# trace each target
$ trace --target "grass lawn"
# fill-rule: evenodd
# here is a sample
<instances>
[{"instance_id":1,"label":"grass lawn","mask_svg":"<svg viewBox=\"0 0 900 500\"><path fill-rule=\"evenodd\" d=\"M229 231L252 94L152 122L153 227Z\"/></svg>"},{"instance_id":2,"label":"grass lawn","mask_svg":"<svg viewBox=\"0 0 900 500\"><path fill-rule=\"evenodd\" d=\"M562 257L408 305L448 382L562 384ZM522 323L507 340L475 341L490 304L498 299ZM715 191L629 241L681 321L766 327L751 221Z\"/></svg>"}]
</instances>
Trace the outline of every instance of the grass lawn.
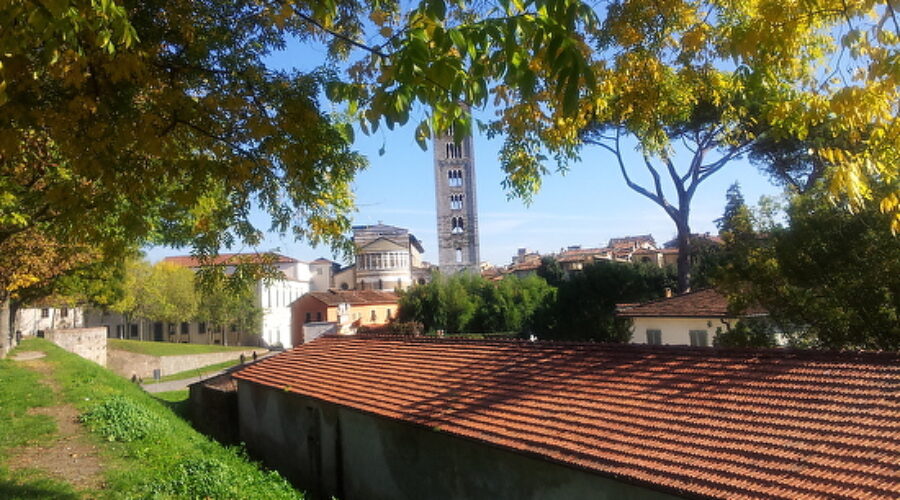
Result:
<instances>
[{"instance_id":1,"label":"grass lawn","mask_svg":"<svg viewBox=\"0 0 900 500\"><path fill-rule=\"evenodd\" d=\"M193 378L199 378L234 366L240 364L240 359L234 359L234 360L218 363L176 373L161 377L158 382L152 379L145 381L145 385L155 384L154 383Z\"/></svg>"},{"instance_id":2,"label":"grass lawn","mask_svg":"<svg viewBox=\"0 0 900 500\"><path fill-rule=\"evenodd\" d=\"M258 353L262 353L266 349L243 346L229 346L198 344L190 344L166 342L160 342L142 341L119 339L108 339L107 348L127 351L146 355L157 356L185 355L222 352L252 350L256 349Z\"/></svg>"},{"instance_id":3,"label":"grass lawn","mask_svg":"<svg viewBox=\"0 0 900 500\"><path fill-rule=\"evenodd\" d=\"M48 355L41 360L43 376L31 370L26 363L0 359L0 498L48 498L64 500L88 498L129 499L134 498L297 499L303 496L276 473L264 470L246 457L240 448L223 446L198 433L172 410L185 403L187 391L149 395L130 382L99 366L67 352L42 339L26 339L17 350L42 351ZM80 431L99 451L103 480L97 490L76 490L68 483L51 477L40 470L12 471L9 461L15 447L53 443L58 432L55 419L29 412L30 408L61 405L75 408L84 424Z\"/></svg>"}]
</instances>

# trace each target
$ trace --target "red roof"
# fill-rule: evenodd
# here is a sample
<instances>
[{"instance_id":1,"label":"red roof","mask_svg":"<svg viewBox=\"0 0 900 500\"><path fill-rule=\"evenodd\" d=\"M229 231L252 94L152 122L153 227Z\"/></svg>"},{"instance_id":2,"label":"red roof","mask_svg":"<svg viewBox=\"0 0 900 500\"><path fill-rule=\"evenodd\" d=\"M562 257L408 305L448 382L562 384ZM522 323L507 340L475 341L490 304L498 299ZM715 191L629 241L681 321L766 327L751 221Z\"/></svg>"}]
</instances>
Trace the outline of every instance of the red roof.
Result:
<instances>
[{"instance_id":1,"label":"red roof","mask_svg":"<svg viewBox=\"0 0 900 500\"><path fill-rule=\"evenodd\" d=\"M220 254L212 260L212 265L264 264L297 263L299 261L290 257L275 253L230 253L228 254ZM191 256L171 256L163 258L163 261L184 267L200 267L204 265L197 257Z\"/></svg>"},{"instance_id":2,"label":"red roof","mask_svg":"<svg viewBox=\"0 0 900 500\"><path fill-rule=\"evenodd\" d=\"M719 350L708 348L465 340L350 336L322 338L236 372L237 378L530 455L680 495L722 498L900 498L900 354L765 350Z\"/></svg>"},{"instance_id":3,"label":"red roof","mask_svg":"<svg viewBox=\"0 0 900 500\"><path fill-rule=\"evenodd\" d=\"M712 289L701 290L667 298L662 298L634 306L620 305L617 315L623 317L687 317L710 318L723 318L736 316L728 311L728 302L725 296ZM765 314L763 310L757 308L746 312L745 314Z\"/></svg>"},{"instance_id":4,"label":"red roof","mask_svg":"<svg viewBox=\"0 0 900 500\"><path fill-rule=\"evenodd\" d=\"M330 290L318 292L309 292L307 295L314 297L329 306L335 306L342 303L347 303L351 305L384 304L398 303L398 296L394 292L374 290Z\"/></svg>"}]
</instances>

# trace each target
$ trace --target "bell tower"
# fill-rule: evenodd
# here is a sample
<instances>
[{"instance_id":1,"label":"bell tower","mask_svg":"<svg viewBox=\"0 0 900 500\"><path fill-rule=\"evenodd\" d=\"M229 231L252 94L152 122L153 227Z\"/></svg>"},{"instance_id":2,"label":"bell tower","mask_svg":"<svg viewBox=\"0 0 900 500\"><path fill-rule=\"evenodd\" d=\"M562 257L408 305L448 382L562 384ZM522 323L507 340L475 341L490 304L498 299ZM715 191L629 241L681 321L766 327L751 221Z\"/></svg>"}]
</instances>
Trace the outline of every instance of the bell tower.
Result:
<instances>
[{"instance_id":1,"label":"bell tower","mask_svg":"<svg viewBox=\"0 0 900 500\"><path fill-rule=\"evenodd\" d=\"M471 131L457 144L451 131L434 139L434 157L439 269L443 274L452 274L464 270L480 272L480 263L473 144Z\"/></svg>"}]
</instances>

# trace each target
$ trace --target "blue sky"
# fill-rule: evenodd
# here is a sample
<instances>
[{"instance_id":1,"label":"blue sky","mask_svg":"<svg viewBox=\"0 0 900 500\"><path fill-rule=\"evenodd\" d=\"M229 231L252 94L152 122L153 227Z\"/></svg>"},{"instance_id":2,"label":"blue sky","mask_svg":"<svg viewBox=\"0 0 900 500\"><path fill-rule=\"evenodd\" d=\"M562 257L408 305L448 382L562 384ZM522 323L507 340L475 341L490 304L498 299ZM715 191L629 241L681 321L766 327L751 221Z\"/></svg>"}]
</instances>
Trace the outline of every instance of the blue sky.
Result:
<instances>
[{"instance_id":1,"label":"blue sky","mask_svg":"<svg viewBox=\"0 0 900 500\"><path fill-rule=\"evenodd\" d=\"M481 259L496 265L507 264L518 248L524 247L546 253L571 245L602 246L612 237L650 233L660 245L675 236L675 226L661 208L626 186L611 155L597 148L586 150L581 163L576 164L564 175L555 173L545 178L541 190L527 207L520 199L509 199L501 184L503 177L497 154L503 139L490 140L475 132L475 151ZM369 137L357 131L354 147L369 159L370 166L357 176L354 186L357 206L353 225L383 223L407 228L423 242L426 261L437 262L437 253L433 163L431 149L423 152L414 141L413 128L424 113L420 110L406 126L390 131L383 127ZM762 195L776 195L781 191L744 159L731 163L702 184L695 195L691 219L692 232L717 232L714 220L722 215L727 187L737 180L748 202L753 203ZM313 260L320 257L339 259L326 247L312 248L305 243L270 233L259 250L273 250L303 260ZM274 67L309 69L325 59L320 48L294 45L270 58ZM184 254L184 249L152 248L147 251L148 258L154 261L168 255ZM475 117L485 120L492 118L492 111L474 110ZM632 162L636 179L650 181L639 176L645 172L640 164ZM257 213L258 227L268 228L265 216ZM230 251L252 251L247 248L237 248ZM382 145L386 154L377 154Z\"/></svg>"}]
</instances>

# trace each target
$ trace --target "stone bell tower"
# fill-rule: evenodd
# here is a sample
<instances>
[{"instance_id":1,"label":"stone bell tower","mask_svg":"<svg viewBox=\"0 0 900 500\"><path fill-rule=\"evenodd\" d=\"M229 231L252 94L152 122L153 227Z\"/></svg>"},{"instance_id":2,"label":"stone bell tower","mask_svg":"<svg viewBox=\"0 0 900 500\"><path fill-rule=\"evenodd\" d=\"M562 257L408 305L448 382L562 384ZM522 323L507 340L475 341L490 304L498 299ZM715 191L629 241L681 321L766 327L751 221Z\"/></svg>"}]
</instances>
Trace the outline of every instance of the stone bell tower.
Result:
<instances>
[{"instance_id":1,"label":"stone bell tower","mask_svg":"<svg viewBox=\"0 0 900 500\"><path fill-rule=\"evenodd\" d=\"M436 202L439 268L442 273L451 274L464 270L480 272L480 262L473 145L471 130L459 143L455 142L452 131L433 140L436 189Z\"/></svg>"}]
</instances>

